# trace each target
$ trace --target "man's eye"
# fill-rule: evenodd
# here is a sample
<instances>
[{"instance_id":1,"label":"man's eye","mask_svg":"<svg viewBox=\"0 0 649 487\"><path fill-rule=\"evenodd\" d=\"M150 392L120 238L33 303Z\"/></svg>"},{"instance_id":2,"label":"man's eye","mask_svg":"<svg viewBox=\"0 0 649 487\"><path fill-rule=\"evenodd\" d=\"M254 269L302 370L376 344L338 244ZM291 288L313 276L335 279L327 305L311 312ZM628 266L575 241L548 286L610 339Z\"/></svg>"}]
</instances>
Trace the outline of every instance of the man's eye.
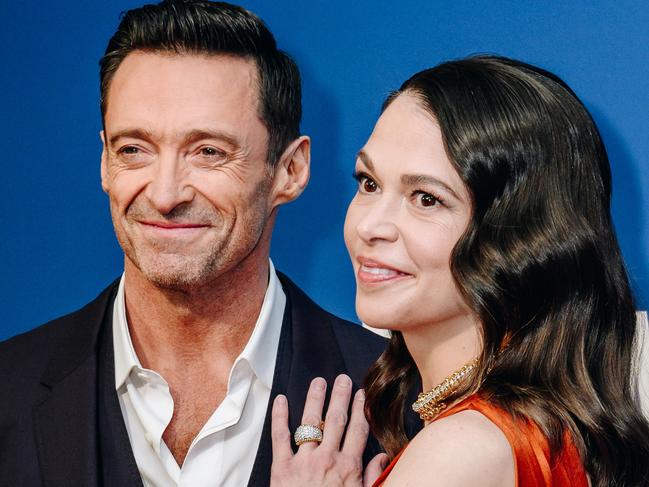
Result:
<instances>
[{"instance_id":1,"label":"man's eye","mask_svg":"<svg viewBox=\"0 0 649 487\"><path fill-rule=\"evenodd\" d=\"M151 162L156 155L146 148L135 145L125 145L117 149L115 155L115 160L130 168L138 168Z\"/></svg>"},{"instance_id":2,"label":"man's eye","mask_svg":"<svg viewBox=\"0 0 649 487\"><path fill-rule=\"evenodd\" d=\"M128 146L121 148L118 152L122 154L130 155L139 153L139 148L132 146Z\"/></svg>"},{"instance_id":3,"label":"man's eye","mask_svg":"<svg viewBox=\"0 0 649 487\"><path fill-rule=\"evenodd\" d=\"M205 147L200 148L200 153L205 156L212 157L221 157L225 155L226 154L222 151L213 147L209 146Z\"/></svg>"}]
</instances>

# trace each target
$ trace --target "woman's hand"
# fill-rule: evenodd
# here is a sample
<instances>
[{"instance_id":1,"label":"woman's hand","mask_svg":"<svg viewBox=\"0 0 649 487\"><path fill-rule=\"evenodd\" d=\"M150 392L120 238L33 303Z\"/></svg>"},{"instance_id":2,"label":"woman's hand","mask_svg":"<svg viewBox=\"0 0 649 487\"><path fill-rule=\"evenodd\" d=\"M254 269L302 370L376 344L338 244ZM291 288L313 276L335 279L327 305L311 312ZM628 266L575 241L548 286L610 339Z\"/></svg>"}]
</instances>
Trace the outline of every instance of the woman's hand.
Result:
<instances>
[{"instance_id":1,"label":"woman's hand","mask_svg":"<svg viewBox=\"0 0 649 487\"><path fill-rule=\"evenodd\" d=\"M288 404L285 396L279 395L274 401L272 413L272 442L273 462L271 470L271 487L279 487L362 486L367 487L371 486L387 463L387 456L383 454L376 455L368 465L363 476L362 456L369 432L369 426L364 416L364 394L362 390L357 391L352 404L350 421L347 426L347 414L352 388L351 379L345 375L340 375L335 380L327 413L321 443L312 441L301 444L294 455L291 447L291 434L288 428ZM319 425L321 421L327 383L321 378L316 378L311 383L306 400L301 424ZM341 448L343 434L346 438Z\"/></svg>"}]
</instances>

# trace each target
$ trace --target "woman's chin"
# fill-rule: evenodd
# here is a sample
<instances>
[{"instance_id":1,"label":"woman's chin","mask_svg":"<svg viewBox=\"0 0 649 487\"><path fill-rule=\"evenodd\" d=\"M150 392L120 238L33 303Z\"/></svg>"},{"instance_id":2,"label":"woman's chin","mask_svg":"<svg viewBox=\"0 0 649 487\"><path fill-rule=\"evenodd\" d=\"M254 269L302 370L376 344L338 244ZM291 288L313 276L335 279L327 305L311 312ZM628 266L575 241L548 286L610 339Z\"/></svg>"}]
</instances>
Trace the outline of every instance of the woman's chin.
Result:
<instances>
[{"instance_id":1,"label":"woman's chin","mask_svg":"<svg viewBox=\"0 0 649 487\"><path fill-rule=\"evenodd\" d=\"M367 313L368 310L361 310L357 308L357 314L363 326L369 329L376 330L380 330L383 332L387 332L397 330L400 328L393 318L394 318L394 313L384 313L377 310L373 310Z\"/></svg>"}]
</instances>

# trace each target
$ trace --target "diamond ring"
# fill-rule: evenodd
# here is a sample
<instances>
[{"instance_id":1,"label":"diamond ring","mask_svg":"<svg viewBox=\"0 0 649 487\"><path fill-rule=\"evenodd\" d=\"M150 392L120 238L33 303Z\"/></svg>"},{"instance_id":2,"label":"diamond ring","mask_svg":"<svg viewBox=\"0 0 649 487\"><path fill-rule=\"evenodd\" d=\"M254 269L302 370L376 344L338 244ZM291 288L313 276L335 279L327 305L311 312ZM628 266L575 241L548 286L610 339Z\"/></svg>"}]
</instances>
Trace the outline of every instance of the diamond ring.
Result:
<instances>
[{"instance_id":1,"label":"diamond ring","mask_svg":"<svg viewBox=\"0 0 649 487\"><path fill-rule=\"evenodd\" d=\"M323 431L319 425L305 424L301 424L296 430L294 435L294 439L297 446L307 442L315 442L320 443L323 438Z\"/></svg>"}]
</instances>

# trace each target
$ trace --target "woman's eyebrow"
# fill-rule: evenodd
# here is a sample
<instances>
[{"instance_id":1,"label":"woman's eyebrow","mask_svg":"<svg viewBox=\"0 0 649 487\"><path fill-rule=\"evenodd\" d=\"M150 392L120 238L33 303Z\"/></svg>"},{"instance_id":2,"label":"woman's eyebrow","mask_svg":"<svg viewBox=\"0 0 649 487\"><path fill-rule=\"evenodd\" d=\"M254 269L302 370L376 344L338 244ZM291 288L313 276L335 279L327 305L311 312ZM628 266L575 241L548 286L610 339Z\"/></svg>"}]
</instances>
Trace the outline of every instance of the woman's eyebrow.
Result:
<instances>
[{"instance_id":1,"label":"woman's eyebrow","mask_svg":"<svg viewBox=\"0 0 649 487\"><path fill-rule=\"evenodd\" d=\"M457 193L449 186L438 178L428 175L417 174L409 175L411 174L406 174L401 176L401 183L405 186L429 185L438 186L445 190L458 200L461 200Z\"/></svg>"},{"instance_id":2,"label":"woman's eyebrow","mask_svg":"<svg viewBox=\"0 0 649 487\"><path fill-rule=\"evenodd\" d=\"M371 159L368 154L361 149L357 154L357 158L360 159L367 168L372 171L374 170L374 165Z\"/></svg>"},{"instance_id":3,"label":"woman's eyebrow","mask_svg":"<svg viewBox=\"0 0 649 487\"><path fill-rule=\"evenodd\" d=\"M405 186L430 185L441 187L444 190L449 193L458 200L462 200L459 196L451 187L441 180L433 176L421 174L406 174L401 176L401 183ZM371 171L374 171L374 165L369 155L361 149L357 154L357 158Z\"/></svg>"}]
</instances>

